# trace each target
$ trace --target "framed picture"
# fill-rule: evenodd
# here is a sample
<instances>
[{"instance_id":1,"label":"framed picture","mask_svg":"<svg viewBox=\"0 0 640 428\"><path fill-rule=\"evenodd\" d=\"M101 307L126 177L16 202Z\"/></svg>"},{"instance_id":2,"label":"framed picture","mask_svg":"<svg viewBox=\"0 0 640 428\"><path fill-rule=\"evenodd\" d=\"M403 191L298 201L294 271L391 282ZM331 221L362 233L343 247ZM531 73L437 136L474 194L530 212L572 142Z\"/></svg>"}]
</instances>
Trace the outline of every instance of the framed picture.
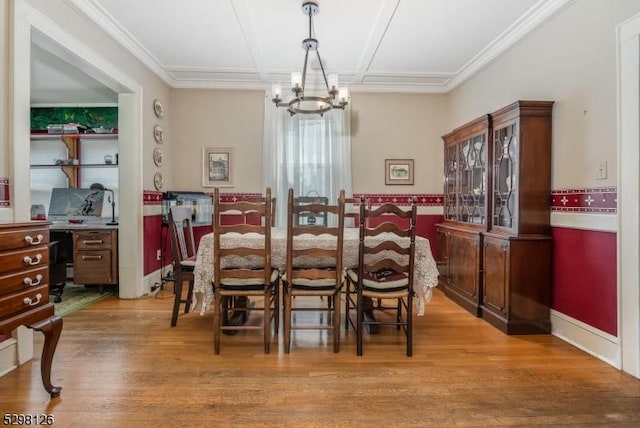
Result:
<instances>
[{"instance_id":1,"label":"framed picture","mask_svg":"<svg viewBox=\"0 0 640 428\"><path fill-rule=\"evenodd\" d=\"M233 182L234 166L234 148L210 148L204 147L202 155L202 183L203 187L231 187L235 184Z\"/></svg>"},{"instance_id":2,"label":"framed picture","mask_svg":"<svg viewBox=\"0 0 640 428\"><path fill-rule=\"evenodd\" d=\"M414 185L414 159L385 159L385 185Z\"/></svg>"}]
</instances>

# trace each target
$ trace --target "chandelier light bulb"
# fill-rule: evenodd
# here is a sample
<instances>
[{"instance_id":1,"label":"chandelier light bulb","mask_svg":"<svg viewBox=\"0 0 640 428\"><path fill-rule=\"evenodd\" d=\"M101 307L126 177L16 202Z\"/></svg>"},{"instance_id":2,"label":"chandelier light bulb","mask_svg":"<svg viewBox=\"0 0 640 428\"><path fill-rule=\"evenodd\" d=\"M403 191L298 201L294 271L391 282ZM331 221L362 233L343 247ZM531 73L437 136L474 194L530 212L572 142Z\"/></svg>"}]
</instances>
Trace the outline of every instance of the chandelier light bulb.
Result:
<instances>
[{"instance_id":1,"label":"chandelier light bulb","mask_svg":"<svg viewBox=\"0 0 640 428\"><path fill-rule=\"evenodd\" d=\"M346 87L342 87L339 89L339 93L338 97L340 102L343 103L347 103L349 98L349 89Z\"/></svg>"},{"instance_id":2,"label":"chandelier light bulb","mask_svg":"<svg viewBox=\"0 0 640 428\"><path fill-rule=\"evenodd\" d=\"M292 72L291 75L291 86L293 89L297 89L301 87L302 85L302 73L300 72Z\"/></svg>"},{"instance_id":3,"label":"chandelier light bulb","mask_svg":"<svg viewBox=\"0 0 640 428\"><path fill-rule=\"evenodd\" d=\"M339 81L338 74L333 73L328 75L328 85L330 90L337 90L339 86Z\"/></svg>"},{"instance_id":4,"label":"chandelier light bulb","mask_svg":"<svg viewBox=\"0 0 640 428\"><path fill-rule=\"evenodd\" d=\"M277 99L281 98L282 93L282 89L280 84L273 84L272 87L272 96Z\"/></svg>"}]
</instances>

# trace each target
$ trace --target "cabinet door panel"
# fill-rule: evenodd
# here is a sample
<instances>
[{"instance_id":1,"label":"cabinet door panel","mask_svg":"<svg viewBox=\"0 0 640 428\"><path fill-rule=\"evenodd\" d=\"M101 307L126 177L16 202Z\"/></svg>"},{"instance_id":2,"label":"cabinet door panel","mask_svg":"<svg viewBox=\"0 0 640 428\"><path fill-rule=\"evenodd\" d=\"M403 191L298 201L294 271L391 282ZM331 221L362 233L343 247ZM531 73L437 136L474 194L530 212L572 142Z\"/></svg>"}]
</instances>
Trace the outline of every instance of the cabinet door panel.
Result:
<instances>
[{"instance_id":1,"label":"cabinet door panel","mask_svg":"<svg viewBox=\"0 0 640 428\"><path fill-rule=\"evenodd\" d=\"M451 234L449 238L449 267L450 285L472 299L477 299L478 295L478 280L477 276L478 268L478 235L473 235L467 236L455 234Z\"/></svg>"},{"instance_id":2,"label":"cabinet door panel","mask_svg":"<svg viewBox=\"0 0 640 428\"><path fill-rule=\"evenodd\" d=\"M507 316L507 288L509 276L509 265L508 261L509 253L509 248L508 241L500 241L486 240L484 244L484 277L483 300L483 307L500 313Z\"/></svg>"}]
</instances>

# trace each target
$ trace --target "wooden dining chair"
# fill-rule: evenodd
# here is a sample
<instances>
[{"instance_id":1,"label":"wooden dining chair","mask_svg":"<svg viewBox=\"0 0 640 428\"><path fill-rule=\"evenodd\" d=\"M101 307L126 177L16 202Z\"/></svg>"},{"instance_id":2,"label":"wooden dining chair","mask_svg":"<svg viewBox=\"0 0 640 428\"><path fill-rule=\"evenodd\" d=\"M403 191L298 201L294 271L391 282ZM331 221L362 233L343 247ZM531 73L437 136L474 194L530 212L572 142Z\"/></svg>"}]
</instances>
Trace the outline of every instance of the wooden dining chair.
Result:
<instances>
[{"instance_id":1,"label":"wooden dining chair","mask_svg":"<svg viewBox=\"0 0 640 428\"><path fill-rule=\"evenodd\" d=\"M412 333L413 325L412 316L414 292L413 286L415 249L416 201L413 197L409 210L404 210L391 202L373 209L367 208L363 200L360 207L359 260L357 269L348 269L345 310L346 328L350 325L356 330L356 349L358 357L363 354L363 326L379 326L392 325L403 330L406 338L406 356L412 356ZM388 300L395 300L395 305L388 306ZM370 311L370 317L364 318L365 310ZM374 299L381 303L372 305Z\"/></svg>"},{"instance_id":2,"label":"wooden dining chair","mask_svg":"<svg viewBox=\"0 0 640 428\"><path fill-rule=\"evenodd\" d=\"M213 280L214 302L214 353L220 354L221 331L256 330L263 330L264 344L264 354L270 354L271 333L272 325L276 336L279 326L279 271L271 268L271 250L272 200L270 187L266 189L265 197L258 201L220 202L219 188L215 188L214 193L213 235L214 241L214 271ZM238 223L230 225L223 225L220 217L239 214L245 219L249 215L262 217L264 221ZM228 322L230 313L241 313L244 324L240 325ZM249 322L250 314L255 311L262 311L263 315L259 324ZM232 235L237 243L237 236L242 234L241 245L229 245L224 242ZM249 297L255 297L258 302L241 306L237 304L241 300L246 302ZM262 304L258 303L262 297Z\"/></svg>"},{"instance_id":3,"label":"wooden dining chair","mask_svg":"<svg viewBox=\"0 0 640 428\"><path fill-rule=\"evenodd\" d=\"M340 192L337 204L296 202L291 188L288 193L286 270L282 277L283 291L283 302L284 348L286 354L290 352L291 330L302 330L315 329L333 331L333 352L339 352L340 342L340 293L344 282L342 264L342 259L344 228L344 191ZM304 322L292 323L292 313L310 311L329 314L327 322L315 324ZM302 213L309 213L327 219L331 214L336 217L337 225L326 224L300 225L298 217ZM298 298L325 297L330 301L328 305L302 305ZM312 235L312 239L307 238L301 239L301 235Z\"/></svg>"},{"instance_id":4,"label":"wooden dining chair","mask_svg":"<svg viewBox=\"0 0 640 428\"><path fill-rule=\"evenodd\" d=\"M345 198L345 227L359 227L360 207L361 203L363 203L361 197L353 197L349 198ZM371 205L371 201L368 197L364 199L364 204L370 209Z\"/></svg>"},{"instance_id":5,"label":"wooden dining chair","mask_svg":"<svg viewBox=\"0 0 640 428\"><path fill-rule=\"evenodd\" d=\"M181 304L185 304L184 313L189 313L193 297L194 272L196 257L196 251L192 223L192 207L176 206L170 208L168 217L173 259L174 293L174 302L171 321L171 327L176 326ZM188 280L188 287L186 299L183 296L183 283Z\"/></svg>"}]
</instances>

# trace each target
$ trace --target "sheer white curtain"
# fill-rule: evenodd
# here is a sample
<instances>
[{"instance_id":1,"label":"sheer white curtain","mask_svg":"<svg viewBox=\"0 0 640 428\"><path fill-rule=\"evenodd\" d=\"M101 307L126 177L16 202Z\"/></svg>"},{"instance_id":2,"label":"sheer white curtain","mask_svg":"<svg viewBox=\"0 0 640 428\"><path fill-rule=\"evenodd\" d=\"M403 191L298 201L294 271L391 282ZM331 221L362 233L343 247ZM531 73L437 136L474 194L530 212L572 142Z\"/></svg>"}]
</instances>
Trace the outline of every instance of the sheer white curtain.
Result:
<instances>
[{"instance_id":1,"label":"sheer white curtain","mask_svg":"<svg viewBox=\"0 0 640 428\"><path fill-rule=\"evenodd\" d=\"M277 199L277 212L276 225L282 226L286 225L287 196L289 188L293 188L295 196L327 196L331 204L336 202L341 189L345 190L346 195L352 195L350 128L350 111L348 106L343 110L336 109L326 113L322 116L299 114L291 117L285 108L276 108L267 94L265 101L264 139L263 154L263 188L270 186L274 195Z\"/></svg>"}]
</instances>

